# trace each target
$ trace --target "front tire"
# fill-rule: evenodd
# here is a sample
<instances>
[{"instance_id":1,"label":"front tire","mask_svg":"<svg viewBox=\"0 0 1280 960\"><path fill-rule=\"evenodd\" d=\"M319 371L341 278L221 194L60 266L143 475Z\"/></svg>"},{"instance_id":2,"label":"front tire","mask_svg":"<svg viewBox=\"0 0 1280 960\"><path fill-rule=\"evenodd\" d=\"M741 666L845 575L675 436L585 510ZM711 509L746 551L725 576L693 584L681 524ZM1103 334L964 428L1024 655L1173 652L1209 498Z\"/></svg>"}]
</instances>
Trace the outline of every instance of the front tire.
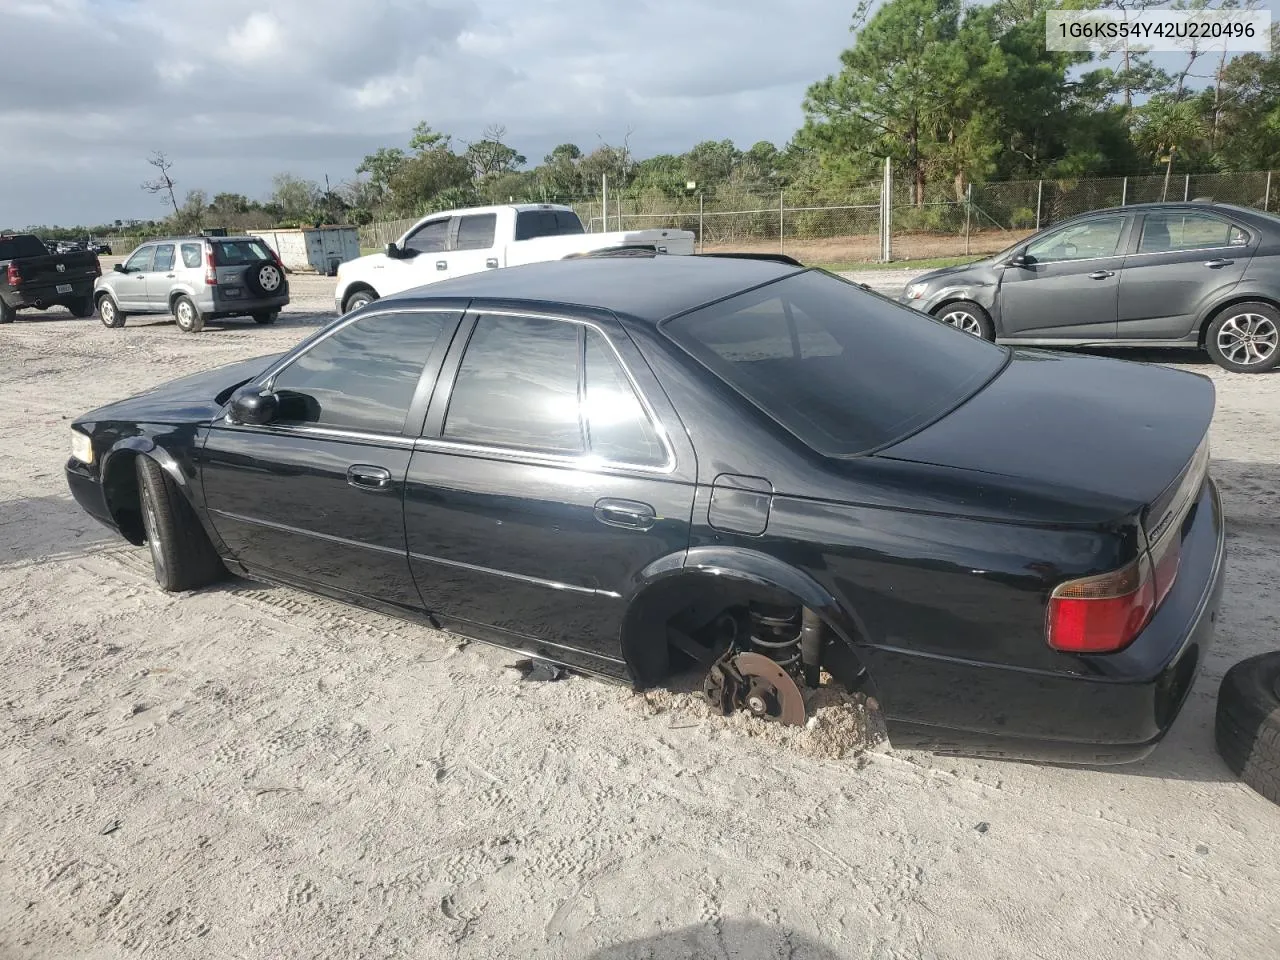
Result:
<instances>
[{"instance_id":1,"label":"front tire","mask_svg":"<svg viewBox=\"0 0 1280 960\"><path fill-rule=\"evenodd\" d=\"M150 549L157 583L167 592L187 591L213 583L225 576L226 571L190 504L177 485L155 461L144 455L138 455L136 462L139 497L146 540Z\"/></svg>"},{"instance_id":2,"label":"front tire","mask_svg":"<svg viewBox=\"0 0 1280 960\"><path fill-rule=\"evenodd\" d=\"M995 340L994 326L990 316L985 309L975 302L962 300L950 302L934 310L933 316L938 319L961 330L991 342Z\"/></svg>"},{"instance_id":3,"label":"front tire","mask_svg":"<svg viewBox=\"0 0 1280 960\"><path fill-rule=\"evenodd\" d=\"M349 313L378 299L377 295L372 290L358 290L348 296L344 303L344 314Z\"/></svg>"},{"instance_id":4,"label":"front tire","mask_svg":"<svg viewBox=\"0 0 1280 960\"><path fill-rule=\"evenodd\" d=\"M115 302L109 294L103 294L99 299L97 304L99 317L104 326L110 328L119 328L124 326L126 318L125 314L121 312Z\"/></svg>"},{"instance_id":5,"label":"front tire","mask_svg":"<svg viewBox=\"0 0 1280 960\"><path fill-rule=\"evenodd\" d=\"M1280 312L1268 304L1260 302L1246 302L1233 305L1220 313L1208 326L1205 337L1205 349L1216 364L1232 372L1259 373L1273 369L1280 361Z\"/></svg>"},{"instance_id":6,"label":"front tire","mask_svg":"<svg viewBox=\"0 0 1280 960\"><path fill-rule=\"evenodd\" d=\"M203 329L205 319L191 299L186 296L181 296L175 302L173 308L173 315L178 328L186 333L197 333Z\"/></svg>"}]
</instances>

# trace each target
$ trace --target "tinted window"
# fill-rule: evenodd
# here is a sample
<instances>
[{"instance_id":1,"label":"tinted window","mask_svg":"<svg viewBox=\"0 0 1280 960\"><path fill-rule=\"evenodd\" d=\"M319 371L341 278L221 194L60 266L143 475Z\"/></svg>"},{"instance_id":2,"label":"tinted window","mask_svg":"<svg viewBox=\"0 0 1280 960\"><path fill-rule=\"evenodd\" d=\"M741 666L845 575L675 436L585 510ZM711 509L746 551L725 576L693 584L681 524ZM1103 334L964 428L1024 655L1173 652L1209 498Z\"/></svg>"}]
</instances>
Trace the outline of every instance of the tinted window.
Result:
<instances>
[{"instance_id":1,"label":"tinted window","mask_svg":"<svg viewBox=\"0 0 1280 960\"><path fill-rule=\"evenodd\" d=\"M494 244L496 228L496 214L461 216L457 235L455 249L462 250L491 249Z\"/></svg>"},{"instance_id":2,"label":"tinted window","mask_svg":"<svg viewBox=\"0 0 1280 960\"><path fill-rule=\"evenodd\" d=\"M580 454L583 449L578 397L578 324L537 318L486 315L479 318L459 368L444 426L444 438L465 442L565 454Z\"/></svg>"},{"instance_id":3,"label":"tinted window","mask_svg":"<svg viewBox=\"0 0 1280 960\"><path fill-rule=\"evenodd\" d=\"M125 265L128 270L133 271L145 271L151 268L152 261L155 250L155 246L146 246L136 251L128 260Z\"/></svg>"},{"instance_id":4,"label":"tinted window","mask_svg":"<svg viewBox=\"0 0 1280 960\"><path fill-rule=\"evenodd\" d=\"M446 218L429 222L413 233L405 242L404 248L415 250L419 252L438 252L446 250L449 230L450 218Z\"/></svg>"},{"instance_id":5,"label":"tinted window","mask_svg":"<svg viewBox=\"0 0 1280 960\"><path fill-rule=\"evenodd\" d=\"M1212 216L1192 213L1171 212L1146 214L1139 246L1139 253L1151 253L1242 245L1248 243L1248 237L1243 231L1228 222Z\"/></svg>"},{"instance_id":6,"label":"tinted window","mask_svg":"<svg viewBox=\"0 0 1280 960\"><path fill-rule=\"evenodd\" d=\"M54 246L53 241L47 249L45 244L33 235L16 235L18 236L0 237L0 260L10 260L44 256L51 252Z\"/></svg>"},{"instance_id":7,"label":"tinted window","mask_svg":"<svg viewBox=\"0 0 1280 960\"><path fill-rule=\"evenodd\" d=\"M1067 226L1031 243L1026 251L1037 262L1050 262L1111 256L1115 254L1125 222L1125 216L1115 216L1095 219Z\"/></svg>"},{"instance_id":8,"label":"tinted window","mask_svg":"<svg viewBox=\"0 0 1280 960\"><path fill-rule=\"evenodd\" d=\"M810 270L665 323L662 329L719 377L818 452L831 456L848 456L880 447L926 425L980 389L1005 364L1007 350L866 292L854 284Z\"/></svg>"},{"instance_id":9,"label":"tinted window","mask_svg":"<svg viewBox=\"0 0 1280 960\"><path fill-rule=\"evenodd\" d=\"M571 211L540 210L518 212L516 220L515 237L517 241L549 236L581 234L585 232L580 220L576 214Z\"/></svg>"},{"instance_id":10,"label":"tinted window","mask_svg":"<svg viewBox=\"0 0 1280 960\"><path fill-rule=\"evenodd\" d=\"M173 269L175 258L175 250L173 244L164 244L156 247L153 269L157 271L165 271Z\"/></svg>"},{"instance_id":11,"label":"tinted window","mask_svg":"<svg viewBox=\"0 0 1280 960\"><path fill-rule=\"evenodd\" d=\"M399 433L418 381L431 350L444 329L446 315L434 313L399 313L368 316L349 324L316 343L276 377L275 388L281 402L280 422L298 422L366 432Z\"/></svg>"},{"instance_id":12,"label":"tinted window","mask_svg":"<svg viewBox=\"0 0 1280 960\"><path fill-rule=\"evenodd\" d=\"M181 255L184 266L188 268L197 268L201 266L203 253L201 244L193 244L185 243L181 245Z\"/></svg>"},{"instance_id":13,"label":"tinted window","mask_svg":"<svg viewBox=\"0 0 1280 960\"><path fill-rule=\"evenodd\" d=\"M263 260L273 259L270 250L264 242L256 240L212 240L211 243L214 254L215 263L220 266L232 266L248 264Z\"/></svg>"},{"instance_id":14,"label":"tinted window","mask_svg":"<svg viewBox=\"0 0 1280 960\"><path fill-rule=\"evenodd\" d=\"M654 465L666 462L666 452L617 356L598 332L588 329L586 333L585 392L585 417L587 422L589 451L593 454L615 462Z\"/></svg>"}]
</instances>

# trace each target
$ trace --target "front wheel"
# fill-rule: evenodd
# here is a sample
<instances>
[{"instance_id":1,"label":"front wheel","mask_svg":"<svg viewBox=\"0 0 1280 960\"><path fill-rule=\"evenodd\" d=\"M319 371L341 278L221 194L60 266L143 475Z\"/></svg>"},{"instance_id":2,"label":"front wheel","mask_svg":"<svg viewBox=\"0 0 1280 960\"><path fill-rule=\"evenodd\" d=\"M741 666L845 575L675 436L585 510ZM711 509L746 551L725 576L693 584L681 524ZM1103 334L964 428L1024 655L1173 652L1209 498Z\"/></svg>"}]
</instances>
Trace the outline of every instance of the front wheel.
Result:
<instances>
[{"instance_id":1,"label":"front wheel","mask_svg":"<svg viewBox=\"0 0 1280 960\"><path fill-rule=\"evenodd\" d=\"M193 333L201 331L204 325L204 317L199 311L194 302L188 296L182 296L174 303L173 312L176 323L180 330L187 333Z\"/></svg>"},{"instance_id":2,"label":"front wheel","mask_svg":"<svg viewBox=\"0 0 1280 960\"><path fill-rule=\"evenodd\" d=\"M225 575L226 570L199 521L191 505L176 484L156 461L145 455L138 455L136 463L137 481L145 535L151 553L156 581L167 592L191 590L217 581Z\"/></svg>"},{"instance_id":3,"label":"front wheel","mask_svg":"<svg viewBox=\"0 0 1280 960\"><path fill-rule=\"evenodd\" d=\"M934 317L965 332L993 342L995 338L994 326L989 315L983 307L973 301L954 301L935 309L933 313Z\"/></svg>"},{"instance_id":4,"label":"front wheel","mask_svg":"<svg viewBox=\"0 0 1280 960\"><path fill-rule=\"evenodd\" d=\"M124 326L126 316L119 309L110 295L104 294L99 299L97 304L99 317L104 326L110 328L118 328Z\"/></svg>"},{"instance_id":5,"label":"front wheel","mask_svg":"<svg viewBox=\"0 0 1280 960\"><path fill-rule=\"evenodd\" d=\"M360 290L349 295L344 303L344 313L349 313L362 307L378 299L377 295L371 290Z\"/></svg>"},{"instance_id":6,"label":"front wheel","mask_svg":"<svg viewBox=\"0 0 1280 960\"><path fill-rule=\"evenodd\" d=\"M1273 369L1280 361L1280 312L1268 304L1259 302L1246 302L1228 307L1210 323L1206 331L1205 348L1215 363L1231 372L1258 373Z\"/></svg>"}]
</instances>

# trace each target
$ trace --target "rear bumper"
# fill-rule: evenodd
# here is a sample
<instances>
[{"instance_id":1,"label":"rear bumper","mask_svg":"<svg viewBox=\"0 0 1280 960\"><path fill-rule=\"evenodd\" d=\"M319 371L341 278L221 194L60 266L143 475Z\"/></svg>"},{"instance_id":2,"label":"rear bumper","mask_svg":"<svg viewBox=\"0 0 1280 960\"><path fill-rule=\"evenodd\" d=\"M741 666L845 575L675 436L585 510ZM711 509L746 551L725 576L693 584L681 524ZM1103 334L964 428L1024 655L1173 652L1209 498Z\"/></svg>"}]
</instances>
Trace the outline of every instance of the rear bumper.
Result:
<instances>
[{"instance_id":1,"label":"rear bumper","mask_svg":"<svg viewBox=\"0 0 1280 960\"><path fill-rule=\"evenodd\" d=\"M103 487L94 468L71 457L64 466L69 488L75 501L91 516L113 530L119 530L109 511Z\"/></svg>"},{"instance_id":2,"label":"rear bumper","mask_svg":"<svg viewBox=\"0 0 1280 960\"><path fill-rule=\"evenodd\" d=\"M5 295L5 302L15 309L32 308L42 308L57 305L65 305L88 298L94 293L94 277L66 281L63 285L72 288L67 292L57 292L58 284L34 286L23 286L13 289Z\"/></svg>"},{"instance_id":3,"label":"rear bumper","mask_svg":"<svg viewBox=\"0 0 1280 960\"><path fill-rule=\"evenodd\" d=\"M1141 759L1152 751L1174 723L1212 643L1224 582L1225 528L1220 497L1211 479L1200 496L1191 528L1184 541L1182 566L1174 587L1148 626L1128 648L1115 654L1080 659L1081 670L1067 675L878 650L868 656L867 667L881 690L892 745L972 756L1109 765ZM912 675L906 697L894 697L893 676Z\"/></svg>"},{"instance_id":4,"label":"rear bumper","mask_svg":"<svg viewBox=\"0 0 1280 960\"><path fill-rule=\"evenodd\" d=\"M232 315L245 315L282 309L291 302L287 285L279 295L269 298L255 298L246 290L243 296L227 296L220 291L214 292L200 300L198 305L202 312L211 314Z\"/></svg>"}]
</instances>

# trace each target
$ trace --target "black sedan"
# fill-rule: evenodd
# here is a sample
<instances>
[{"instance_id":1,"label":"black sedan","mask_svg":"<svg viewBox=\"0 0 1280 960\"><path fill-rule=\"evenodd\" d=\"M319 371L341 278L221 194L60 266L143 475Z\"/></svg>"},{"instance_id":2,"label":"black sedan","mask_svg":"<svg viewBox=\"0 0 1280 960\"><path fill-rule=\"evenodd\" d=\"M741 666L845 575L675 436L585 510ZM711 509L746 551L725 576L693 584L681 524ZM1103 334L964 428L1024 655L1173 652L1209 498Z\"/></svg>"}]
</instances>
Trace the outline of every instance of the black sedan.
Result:
<instances>
[{"instance_id":1,"label":"black sedan","mask_svg":"<svg viewBox=\"0 0 1280 960\"><path fill-rule=\"evenodd\" d=\"M1198 375L1111 359L1009 350L973 337L824 272L769 260L652 255L563 261L475 274L379 300L336 320L288 352L184 378L77 418L66 476L80 505L135 544L149 543L157 579L166 590L192 590L230 572L295 586L643 687L693 675L717 708L802 723L806 689L822 683L863 684L878 698L894 744L999 756L1116 763L1146 755L1174 721L1209 644L1221 590L1224 541L1222 507L1208 471L1207 432L1216 401L1212 381Z\"/></svg>"},{"instance_id":2,"label":"black sedan","mask_svg":"<svg viewBox=\"0 0 1280 960\"><path fill-rule=\"evenodd\" d=\"M932 271L909 284L900 301L978 336L1005 344L1048 347L1080 346L1203 348L1218 365L1235 372L1264 372L1280 364L1280 217L1247 208L1213 203L1193 202L1137 205L1091 212L1056 225L990 258L966 266Z\"/></svg>"}]
</instances>

